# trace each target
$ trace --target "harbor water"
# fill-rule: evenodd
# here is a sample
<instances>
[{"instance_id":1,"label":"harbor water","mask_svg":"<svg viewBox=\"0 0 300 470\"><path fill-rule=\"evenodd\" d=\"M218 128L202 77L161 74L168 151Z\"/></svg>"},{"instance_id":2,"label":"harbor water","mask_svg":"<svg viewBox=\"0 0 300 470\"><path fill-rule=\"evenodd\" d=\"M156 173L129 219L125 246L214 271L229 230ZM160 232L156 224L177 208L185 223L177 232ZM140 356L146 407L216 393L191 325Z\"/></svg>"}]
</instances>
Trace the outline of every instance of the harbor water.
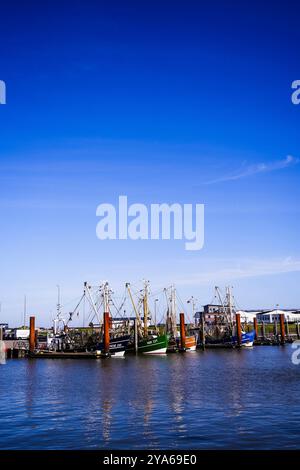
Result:
<instances>
[{"instance_id":1,"label":"harbor water","mask_svg":"<svg viewBox=\"0 0 300 470\"><path fill-rule=\"evenodd\" d=\"M294 351L290 344L284 347L258 347L240 350L210 350L203 352L172 354L160 357L129 356L122 359L76 360L59 360L13 359L0 366L0 449L242 449L294 449L300 447L300 365L294 365L291 359Z\"/></svg>"}]
</instances>

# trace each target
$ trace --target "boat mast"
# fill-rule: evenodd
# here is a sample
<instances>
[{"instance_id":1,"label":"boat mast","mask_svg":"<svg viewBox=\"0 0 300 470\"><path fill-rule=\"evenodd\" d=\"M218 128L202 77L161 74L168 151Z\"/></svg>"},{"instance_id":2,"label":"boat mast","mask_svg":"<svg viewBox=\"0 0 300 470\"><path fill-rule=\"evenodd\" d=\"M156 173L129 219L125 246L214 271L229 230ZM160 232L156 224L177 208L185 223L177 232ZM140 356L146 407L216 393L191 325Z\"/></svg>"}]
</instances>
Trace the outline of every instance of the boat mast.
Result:
<instances>
[{"instance_id":1,"label":"boat mast","mask_svg":"<svg viewBox=\"0 0 300 470\"><path fill-rule=\"evenodd\" d=\"M192 321L194 325L195 323L195 319L196 305L197 299L194 298L194 296L190 296L192 297L186 302L190 304L191 304L192 310Z\"/></svg>"},{"instance_id":2,"label":"boat mast","mask_svg":"<svg viewBox=\"0 0 300 470\"><path fill-rule=\"evenodd\" d=\"M227 299L229 314L230 318L230 322L231 324L233 323L233 319L232 302L232 298L231 289L229 285L227 288Z\"/></svg>"},{"instance_id":3,"label":"boat mast","mask_svg":"<svg viewBox=\"0 0 300 470\"><path fill-rule=\"evenodd\" d=\"M90 286L87 285L87 282L84 282L84 293L87 293L87 295L89 302L91 306L94 311L94 312L100 326L101 323L98 312L96 308L95 304L92 298L90 291Z\"/></svg>"},{"instance_id":4,"label":"boat mast","mask_svg":"<svg viewBox=\"0 0 300 470\"><path fill-rule=\"evenodd\" d=\"M166 319L166 333L167 333L171 332L171 328L170 315L170 300L168 296L167 289L168 288L164 288L164 292L166 297L167 310Z\"/></svg>"},{"instance_id":5,"label":"boat mast","mask_svg":"<svg viewBox=\"0 0 300 470\"><path fill-rule=\"evenodd\" d=\"M176 307L176 290L173 284L169 289L165 288L164 291L166 296L167 304L166 332L168 333L175 338L177 337L177 328ZM170 290L170 294L166 293Z\"/></svg>"},{"instance_id":6,"label":"boat mast","mask_svg":"<svg viewBox=\"0 0 300 470\"><path fill-rule=\"evenodd\" d=\"M175 339L177 336L177 321L176 302L176 290L174 285L172 285L171 288L171 322L172 334L174 337Z\"/></svg>"},{"instance_id":7,"label":"boat mast","mask_svg":"<svg viewBox=\"0 0 300 470\"><path fill-rule=\"evenodd\" d=\"M55 318L53 322L54 324L54 334L57 334L59 331L59 325L60 321L62 321L64 326L65 326L65 322L63 318L61 316L61 296L60 285L57 285L57 311L56 320Z\"/></svg>"},{"instance_id":8,"label":"boat mast","mask_svg":"<svg viewBox=\"0 0 300 470\"><path fill-rule=\"evenodd\" d=\"M125 286L128 292L131 302L132 303L136 318L138 329L139 334L141 335L141 321L140 316L137 309L133 298L132 295L130 287L130 283L126 283L126 285Z\"/></svg>"},{"instance_id":9,"label":"boat mast","mask_svg":"<svg viewBox=\"0 0 300 470\"><path fill-rule=\"evenodd\" d=\"M108 282L106 281L101 287L103 298L103 336L104 354L108 354L109 353L110 333L109 335L110 325L110 311L109 307L110 295L110 291Z\"/></svg>"},{"instance_id":10,"label":"boat mast","mask_svg":"<svg viewBox=\"0 0 300 470\"><path fill-rule=\"evenodd\" d=\"M144 281L144 286L143 305L144 324L144 337L146 338L148 335L148 316L149 312L148 305L148 284L150 284L146 281Z\"/></svg>"},{"instance_id":11,"label":"boat mast","mask_svg":"<svg viewBox=\"0 0 300 470\"><path fill-rule=\"evenodd\" d=\"M109 286L108 282L105 282L103 286L103 304L104 312L110 313L109 304Z\"/></svg>"},{"instance_id":12,"label":"boat mast","mask_svg":"<svg viewBox=\"0 0 300 470\"><path fill-rule=\"evenodd\" d=\"M228 321L227 315L226 308L223 301L221 296L220 289L218 286L215 286L215 291L217 295L219 302L222 308L223 312L226 317L227 321Z\"/></svg>"}]
</instances>

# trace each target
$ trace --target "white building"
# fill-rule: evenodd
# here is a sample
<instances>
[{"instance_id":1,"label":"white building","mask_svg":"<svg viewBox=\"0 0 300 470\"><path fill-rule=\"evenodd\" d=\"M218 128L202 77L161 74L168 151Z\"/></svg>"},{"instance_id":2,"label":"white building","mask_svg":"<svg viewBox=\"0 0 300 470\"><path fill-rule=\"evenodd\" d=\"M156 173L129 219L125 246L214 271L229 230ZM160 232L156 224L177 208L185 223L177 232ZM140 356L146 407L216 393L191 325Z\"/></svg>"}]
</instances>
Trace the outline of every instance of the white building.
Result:
<instances>
[{"instance_id":1,"label":"white building","mask_svg":"<svg viewBox=\"0 0 300 470\"><path fill-rule=\"evenodd\" d=\"M291 311L275 309L276 310L260 312L256 315L258 322L272 323L276 321L279 322L280 320L280 314L284 314L285 321L292 322L300 322L300 311Z\"/></svg>"},{"instance_id":2,"label":"white building","mask_svg":"<svg viewBox=\"0 0 300 470\"><path fill-rule=\"evenodd\" d=\"M257 318L257 322L274 323L274 321L280 322L280 314L284 314L285 321L292 322L300 322L300 310L285 310L275 309L273 310L259 310L255 311L249 310L240 310L236 312L240 314L241 318L241 322L253 323L254 318Z\"/></svg>"},{"instance_id":3,"label":"white building","mask_svg":"<svg viewBox=\"0 0 300 470\"><path fill-rule=\"evenodd\" d=\"M235 313L241 314L240 315L242 324L243 323L253 323L253 319L256 317L259 312L260 311L250 311L240 310Z\"/></svg>"}]
</instances>

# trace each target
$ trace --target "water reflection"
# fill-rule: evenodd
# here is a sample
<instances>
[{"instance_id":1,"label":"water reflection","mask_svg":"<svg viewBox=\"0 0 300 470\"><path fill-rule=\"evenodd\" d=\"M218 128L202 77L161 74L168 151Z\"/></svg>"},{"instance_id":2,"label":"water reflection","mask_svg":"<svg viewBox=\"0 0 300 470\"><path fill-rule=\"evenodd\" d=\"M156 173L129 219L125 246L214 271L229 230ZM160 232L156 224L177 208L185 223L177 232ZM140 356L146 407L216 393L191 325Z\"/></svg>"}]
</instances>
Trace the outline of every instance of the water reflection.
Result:
<instances>
[{"instance_id":1,"label":"water reflection","mask_svg":"<svg viewBox=\"0 0 300 470\"><path fill-rule=\"evenodd\" d=\"M183 365L182 360L178 362L179 367L173 366L169 384L170 388L171 407L173 414L175 422L176 430L183 435L186 431L186 425L184 421L184 411L185 397L184 399L185 391L185 384L181 384L185 379L185 375L182 369Z\"/></svg>"},{"instance_id":2,"label":"water reflection","mask_svg":"<svg viewBox=\"0 0 300 470\"><path fill-rule=\"evenodd\" d=\"M33 423L32 419L34 416L34 405L37 398L37 393L41 393L41 390L39 390L38 378L38 374L37 369L38 369L38 365L37 361L33 360L28 360L26 364L25 375L26 373L25 382L24 380L25 386L25 406L26 414L28 421ZM31 426L34 427L34 424Z\"/></svg>"},{"instance_id":3,"label":"water reflection","mask_svg":"<svg viewBox=\"0 0 300 470\"><path fill-rule=\"evenodd\" d=\"M300 368L293 365L290 360L289 345L284 348L257 348L253 353L246 351L209 351L192 355L176 354L164 358L152 357L129 357L124 360L81 361L31 360L9 360L5 367L5 375L0 374L0 427L6 430L0 441L0 448L63 449L115 448L126 449L149 448L231 448L236 445L242 448L270 448L280 441L282 446L293 448L300 443Z\"/></svg>"},{"instance_id":4,"label":"water reflection","mask_svg":"<svg viewBox=\"0 0 300 470\"><path fill-rule=\"evenodd\" d=\"M104 401L102 411L103 409L102 428L102 436L104 441L108 443L110 442L111 424L112 419L112 415L113 401L109 399L105 399Z\"/></svg>"}]
</instances>

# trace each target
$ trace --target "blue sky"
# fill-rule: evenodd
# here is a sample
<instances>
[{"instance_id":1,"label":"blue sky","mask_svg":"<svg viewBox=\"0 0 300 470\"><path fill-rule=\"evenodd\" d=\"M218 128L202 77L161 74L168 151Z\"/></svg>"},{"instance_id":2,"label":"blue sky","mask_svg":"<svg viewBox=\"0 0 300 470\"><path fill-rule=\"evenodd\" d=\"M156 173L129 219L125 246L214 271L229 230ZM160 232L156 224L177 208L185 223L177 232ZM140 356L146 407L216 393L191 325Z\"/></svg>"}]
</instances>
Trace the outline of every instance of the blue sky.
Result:
<instances>
[{"instance_id":1,"label":"blue sky","mask_svg":"<svg viewBox=\"0 0 300 470\"><path fill-rule=\"evenodd\" d=\"M0 77L7 85L7 105L0 105L0 198L1 230L0 235L2 320L18 323L22 315L23 294L27 293L29 313L36 314L40 323L48 323L55 308L57 283L61 285L64 304L80 296L83 280L94 284L108 278L117 292L121 292L125 281L150 280L155 288L175 282L183 300L193 294L201 304L211 301L214 285L232 285L241 307L300 307L298 288L300 277L299 220L299 139L300 107L291 103L291 82L300 78L298 46L300 35L296 2L274 2L272 8L259 2L183 2L60 2L58 7L51 2L12 2L1 5L0 56ZM205 246L200 252L186 252L182 241L99 241L96 237L96 207L103 202L116 203L120 194L128 195L129 203L205 203Z\"/></svg>"}]
</instances>

